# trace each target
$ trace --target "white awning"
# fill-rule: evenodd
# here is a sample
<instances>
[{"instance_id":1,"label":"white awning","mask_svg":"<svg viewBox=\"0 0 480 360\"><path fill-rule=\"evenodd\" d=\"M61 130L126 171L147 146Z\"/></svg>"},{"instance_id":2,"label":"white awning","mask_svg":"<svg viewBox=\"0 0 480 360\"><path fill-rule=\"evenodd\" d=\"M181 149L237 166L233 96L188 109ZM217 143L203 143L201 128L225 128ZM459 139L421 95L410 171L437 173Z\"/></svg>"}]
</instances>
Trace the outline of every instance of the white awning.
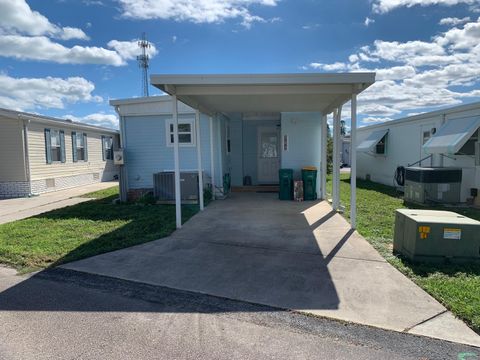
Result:
<instances>
[{"instance_id":1,"label":"white awning","mask_svg":"<svg viewBox=\"0 0 480 360\"><path fill-rule=\"evenodd\" d=\"M449 120L423 145L423 150L428 154L456 154L480 126L480 117L471 117L467 118Z\"/></svg>"},{"instance_id":2,"label":"white awning","mask_svg":"<svg viewBox=\"0 0 480 360\"><path fill-rule=\"evenodd\" d=\"M264 113L273 112L320 112L324 114L330 113L336 108L350 101L352 94L359 94L375 82L375 73L316 73L312 74L220 74L198 75L150 75L152 85L171 95L176 95L181 102L210 115L219 112L227 113L234 112L260 112Z\"/></svg>"},{"instance_id":3,"label":"white awning","mask_svg":"<svg viewBox=\"0 0 480 360\"><path fill-rule=\"evenodd\" d=\"M389 131L388 129L384 129L382 130L378 130L373 132L363 141L357 146L357 152L362 152L373 153L375 147L383 138Z\"/></svg>"}]
</instances>

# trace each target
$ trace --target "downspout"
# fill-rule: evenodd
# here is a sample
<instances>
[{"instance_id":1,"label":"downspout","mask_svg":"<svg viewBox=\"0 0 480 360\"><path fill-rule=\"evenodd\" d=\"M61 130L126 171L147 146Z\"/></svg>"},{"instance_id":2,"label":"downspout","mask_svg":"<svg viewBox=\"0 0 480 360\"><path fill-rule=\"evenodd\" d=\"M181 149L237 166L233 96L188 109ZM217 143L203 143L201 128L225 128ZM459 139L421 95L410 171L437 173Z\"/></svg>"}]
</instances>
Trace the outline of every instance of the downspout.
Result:
<instances>
[{"instance_id":1,"label":"downspout","mask_svg":"<svg viewBox=\"0 0 480 360\"><path fill-rule=\"evenodd\" d=\"M29 156L28 135L28 124L30 123L30 119L24 119L21 114L19 114L19 118L23 118L23 134L24 152L24 157L26 174L26 178L28 185L28 195L29 197L33 195L32 193L31 174L31 169Z\"/></svg>"}]
</instances>

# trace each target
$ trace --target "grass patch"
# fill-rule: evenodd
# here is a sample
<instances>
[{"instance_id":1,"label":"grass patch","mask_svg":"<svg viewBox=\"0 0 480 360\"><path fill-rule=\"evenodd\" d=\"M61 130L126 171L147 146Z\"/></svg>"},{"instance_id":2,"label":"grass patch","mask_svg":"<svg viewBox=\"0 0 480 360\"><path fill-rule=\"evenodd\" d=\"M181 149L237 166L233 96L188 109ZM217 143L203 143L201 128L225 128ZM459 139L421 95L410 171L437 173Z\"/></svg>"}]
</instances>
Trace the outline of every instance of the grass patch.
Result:
<instances>
[{"instance_id":1,"label":"grass patch","mask_svg":"<svg viewBox=\"0 0 480 360\"><path fill-rule=\"evenodd\" d=\"M114 200L118 197L118 186L84 195L95 200L52 211L26 219L0 225L0 262L12 266L22 272L32 271L143 243L161 238L170 235L175 229L175 207L171 205L154 205L133 203L121 204L114 204ZM185 222L198 211L198 206L182 206L182 217Z\"/></svg>"},{"instance_id":2,"label":"grass patch","mask_svg":"<svg viewBox=\"0 0 480 360\"><path fill-rule=\"evenodd\" d=\"M458 317L462 319L476 332L480 334L480 264L449 265L443 264L415 264L392 254L395 214L395 210L401 208L424 208L417 205L405 204L401 195L392 187L368 181L357 179L357 226L358 230L386 260L438 300ZM350 183L349 174L341 174L341 202L345 207L345 217L349 219L350 203ZM456 208L435 206L424 209L445 210L453 211L480 221L480 210L468 208ZM327 182L327 189L331 194L332 180L330 176Z\"/></svg>"}]
</instances>

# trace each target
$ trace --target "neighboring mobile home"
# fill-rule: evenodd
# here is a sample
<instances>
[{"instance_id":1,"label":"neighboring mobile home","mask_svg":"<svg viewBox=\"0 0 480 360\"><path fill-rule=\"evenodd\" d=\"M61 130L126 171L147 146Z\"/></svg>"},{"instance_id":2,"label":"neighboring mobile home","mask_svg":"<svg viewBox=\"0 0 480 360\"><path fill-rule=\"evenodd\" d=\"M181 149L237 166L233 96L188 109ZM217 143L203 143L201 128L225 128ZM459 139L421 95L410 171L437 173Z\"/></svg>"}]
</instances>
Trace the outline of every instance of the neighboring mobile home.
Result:
<instances>
[{"instance_id":1,"label":"neighboring mobile home","mask_svg":"<svg viewBox=\"0 0 480 360\"><path fill-rule=\"evenodd\" d=\"M118 177L118 169L113 163L113 149L118 146L118 131L76 122L4 109L0 109L0 198L22 197L74 187L102 181L109 181Z\"/></svg>"},{"instance_id":2,"label":"neighboring mobile home","mask_svg":"<svg viewBox=\"0 0 480 360\"><path fill-rule=\"evenodd\" d=\"M462 169L460 201L465 202L475 193L475 189L480 189L480 153L479 138L480 116L480 102L477 102L422 114L365 127L358 129L357 147L358 177L393 186L397 185L394 179L394 174L398 166L442 167ZM479 197L473 200L480 206Z\"/></svg>"}]
</instances>

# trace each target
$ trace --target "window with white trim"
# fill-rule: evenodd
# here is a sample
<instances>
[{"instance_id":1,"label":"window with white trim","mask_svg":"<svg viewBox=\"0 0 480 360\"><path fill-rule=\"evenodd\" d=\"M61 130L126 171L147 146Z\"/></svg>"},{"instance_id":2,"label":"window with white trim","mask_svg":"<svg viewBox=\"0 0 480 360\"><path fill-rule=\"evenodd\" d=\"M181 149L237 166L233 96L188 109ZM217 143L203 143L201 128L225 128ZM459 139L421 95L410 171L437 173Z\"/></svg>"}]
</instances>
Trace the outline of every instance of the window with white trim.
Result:
<instances>
[{"instance_id":1,"label":"window with white trim","mask_svg":"<svg viewBox=\"0 0 480 360\"><path fill-rule=\"evenodd\" d=\"M60 135L60 131L55 129L51 129L53 130L50 130L50 145L51 161L54 162L60 162L62 159L62 153Z\"/></svg>"},{"instance_id":2,"label":"window with white trim","mask_svg":"<svg viewBox=\"0 0 480 360\"><path fill-rule=\"evenodd\" d=\"M179 146L195 146L195 119L178 119L178 128ZM166 142L167 146L173 146L174 142L174 130L173 119L166 120Z\"/></svg>"},{"instance_id":3,"label":"window with white trim","mask_svg":"<svg viewBox=\"0 0 480 360\"><path fill-rule=\"evenodd\" d=\"M102 134L102 160L104 161L109 160L113 160L113 138L110 136L103 136Z\"/></svg>"},{"instance_id":4,"label":"window with white trim","mask_svg":"<svg viewBox=\"0 0 480 360\"><path fill-rule=\"evenodd\" d=\"M75 149L76 153L76 160L79 161L85 161L86 157L85 134L81 133L77 133L76 136L76 145Z\"/></svg>"}]
</instances>

